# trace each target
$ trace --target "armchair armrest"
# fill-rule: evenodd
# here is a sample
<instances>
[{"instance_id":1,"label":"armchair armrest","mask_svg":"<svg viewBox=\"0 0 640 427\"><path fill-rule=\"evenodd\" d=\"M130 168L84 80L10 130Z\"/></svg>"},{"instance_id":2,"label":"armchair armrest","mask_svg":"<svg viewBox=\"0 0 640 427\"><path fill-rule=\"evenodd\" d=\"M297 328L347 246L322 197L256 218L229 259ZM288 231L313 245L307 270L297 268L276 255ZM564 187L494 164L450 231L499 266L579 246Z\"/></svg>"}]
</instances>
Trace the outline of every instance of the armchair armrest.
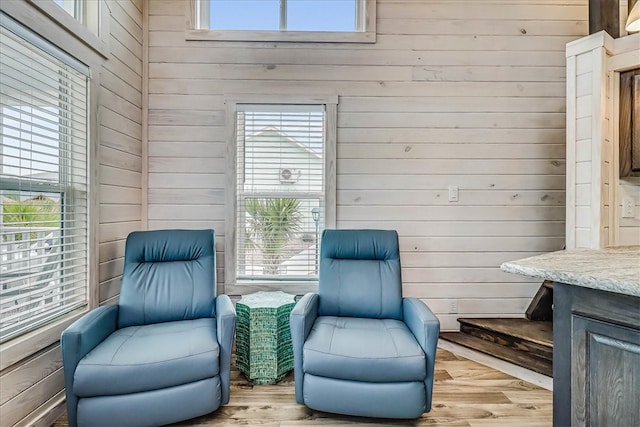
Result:
<instances>
[{"instance_id":1,"label":"armchair armrest","mask_svg":"<svg viewBox=\"0 0 640 427\"><path fill-rule=\"evenodd\" d=\"M306 340L313 324L317 318L318 312L318 305L319 295L315 293L309 293L305 295L297 302L290 315L290 319L292 328L292 340L294 336L293 328L296 328L296 338L300 339L302 343Z\"/></svg>"},{"instance_id":2,"label":"armchair armrest","mask_svg":"<svg viewBox=\"0 0 640 427\"><path fill-rule=\"evenodd\" d=\"M297 403L304 403L303 394L303 346L318 315L318 307L319 295L316 293L308 293L299 300L293 309L290 315L290 325L294 358L294 379L296 398Z\"/></svg>"},{"instance_id":3,"label":"armchair armrest","mask_svg":"<svg viewBox=\"0 0 640 427\"><path fill-rule=\"evenodd\" d=\"M64 370L65 391L69 418L69 424L72 426L76 425L76 412L77 398L73 392L73 380L76 367L81 359L112 333L116 330L117 326L118 305L107 305L95 309L89 312L66 328L61 335L61 346Z\"/></svg>"},{"instance_id":4,"label":"armchair armrest","mask_svg":"<svg viewBox=\"0 0 640 427\"><path fill-rule=\"evenodd\" d=\"M430 357L435 354L440 327L440 323L438 319L428 307L423 302L416 298L403 298L403 307L404 321L419 343L425 353Z\"/></svg>"},{"instance_id":5,"label":"armchair armrest","mask_svg":"<svg viewBox=\"0 0 640 427\"><path fill-rule=\"evenodd\" d=\"M427 390L427 412L431 407L431 403L434 374L436 351L440 328L440 324L439 320L427 306L420 300L416 298L403 298L403 307L404 321L421 346L426 356L426 371L425 386Z\"/></svg>"},{"instance_id":6,"label":"armchair armrest","mask_svg":"<svg viewBox=\"0 0 640 427\"><path fill-rule=\"evenodd\" d=\"M225 404L229 402L230 384L230 371L232 347L236 324L236 312L233 304L227 295L220 295L216 297L216 325L217 329L216 334L218 342L220 346L220 368L221 390L222 398L220 403Z\"/></svg>"}]
</instances>

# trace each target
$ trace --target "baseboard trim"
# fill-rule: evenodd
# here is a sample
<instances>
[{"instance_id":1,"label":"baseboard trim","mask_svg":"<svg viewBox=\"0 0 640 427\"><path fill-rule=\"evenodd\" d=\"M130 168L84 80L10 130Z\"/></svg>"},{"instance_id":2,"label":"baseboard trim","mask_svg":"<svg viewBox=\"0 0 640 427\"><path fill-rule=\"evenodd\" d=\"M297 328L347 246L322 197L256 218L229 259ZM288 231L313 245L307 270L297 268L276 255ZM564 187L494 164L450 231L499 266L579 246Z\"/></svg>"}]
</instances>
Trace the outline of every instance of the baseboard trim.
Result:
<instances>
[{"instance_id":1,"label":"baseboard trim","mask_svg":"<svg viewBox=\"0 0 640 427\"><path fill-rule=\"evenodd\" d=\"M490 367L520 379L531 383L549 391L553 391L553 378L541 374L499 359L491 356L445 340L438 339L438 347L442 349L476 362Z\"/></svg>"},{"instance_id":2,"label":"baseboard trim","mask_svg":"<svg viewBox=\"0 0 640 427\"><path fill-rule=\"evenodd\" d=\"M64 389L52 398L18 423L17 426L32 427L50 427L66 412L66 399Z\"/></svg>"}]
</instances>

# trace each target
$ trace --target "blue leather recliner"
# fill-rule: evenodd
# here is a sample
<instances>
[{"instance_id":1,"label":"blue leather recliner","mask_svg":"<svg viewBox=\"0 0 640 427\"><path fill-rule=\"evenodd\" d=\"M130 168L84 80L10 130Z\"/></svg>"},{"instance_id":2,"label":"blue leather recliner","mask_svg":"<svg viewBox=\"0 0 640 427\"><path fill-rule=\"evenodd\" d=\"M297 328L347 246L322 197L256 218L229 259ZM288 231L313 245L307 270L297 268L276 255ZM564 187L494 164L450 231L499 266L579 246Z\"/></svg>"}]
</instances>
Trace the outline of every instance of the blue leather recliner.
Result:
<instances>
[{"instance_id":1,"label":"blue leather recliner","mask_svg":"<svg viewBox=\"0 0 640 427\"><path fill-rule=\"evenodd\" d=\"M69 426L154 426L172 423L210 413L229 401L230 362L236 315L230 299L225 295L216 296L215 234L213 230L160 230L130 233L126 241L124 269L119 304L100 307L91 311L66 329L61 338Z\"/></svg>"},{"instance_id":2,"label":"blue leather recliner","mask_svg":"<svg viewBox=\"0 0 640 427\"><path fill-rule=\"evenodd\" d=\"M306 294L294 307L290 319L294 356L294 372L296 400L315 410L348 415L387 418L416 418L431 409L436 349L440 322L424 303L414 298L403 298L398 237L396 231L378 230L325 230L322 234L319 279L319 292Z\"/></svg>"}]
</instances>

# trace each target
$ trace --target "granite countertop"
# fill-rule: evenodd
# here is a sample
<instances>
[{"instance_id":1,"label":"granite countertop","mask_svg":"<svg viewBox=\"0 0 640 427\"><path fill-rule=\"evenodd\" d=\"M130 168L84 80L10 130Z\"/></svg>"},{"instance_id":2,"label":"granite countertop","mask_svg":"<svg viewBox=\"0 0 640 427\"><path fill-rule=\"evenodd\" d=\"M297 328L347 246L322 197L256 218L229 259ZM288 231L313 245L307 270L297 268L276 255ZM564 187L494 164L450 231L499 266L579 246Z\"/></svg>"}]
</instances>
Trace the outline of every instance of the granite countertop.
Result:
<instances>
[{"instance_id":1,"label":"granite countertop","mask_svg":"<svg viewBox=\"0 0 640 427\"><path fill-rule=\"evenodd\" d=\"M501 269L506 272L535 277L562 283L640 297L640 246L620 247L600 249L577 249L554 252L501 264Z\"/></svg>"}]
</instances>

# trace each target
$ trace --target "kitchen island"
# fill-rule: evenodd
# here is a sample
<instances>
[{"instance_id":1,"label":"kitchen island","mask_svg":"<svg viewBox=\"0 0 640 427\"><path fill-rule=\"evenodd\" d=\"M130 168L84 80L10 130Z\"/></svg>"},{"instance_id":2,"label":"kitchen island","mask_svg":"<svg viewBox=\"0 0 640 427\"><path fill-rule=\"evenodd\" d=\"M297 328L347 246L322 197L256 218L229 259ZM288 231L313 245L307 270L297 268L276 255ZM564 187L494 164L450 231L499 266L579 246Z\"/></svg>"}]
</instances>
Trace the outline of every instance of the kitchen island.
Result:
<instances>
[{"instance_id":1,"label":"kitchen island","mask_svg":"<svg viewBox=\"0 0 640 427\"><path fill-rule=\"evenodd\" d=\"M554 404L553 412L554 426L640 426L640 331L640 246L601 249L597 250L579 249L560 251L505 263L500 267L504 271L553 281L554 302L553 327L554 348L553 352Z\"/></svg>"}]
</instances>

